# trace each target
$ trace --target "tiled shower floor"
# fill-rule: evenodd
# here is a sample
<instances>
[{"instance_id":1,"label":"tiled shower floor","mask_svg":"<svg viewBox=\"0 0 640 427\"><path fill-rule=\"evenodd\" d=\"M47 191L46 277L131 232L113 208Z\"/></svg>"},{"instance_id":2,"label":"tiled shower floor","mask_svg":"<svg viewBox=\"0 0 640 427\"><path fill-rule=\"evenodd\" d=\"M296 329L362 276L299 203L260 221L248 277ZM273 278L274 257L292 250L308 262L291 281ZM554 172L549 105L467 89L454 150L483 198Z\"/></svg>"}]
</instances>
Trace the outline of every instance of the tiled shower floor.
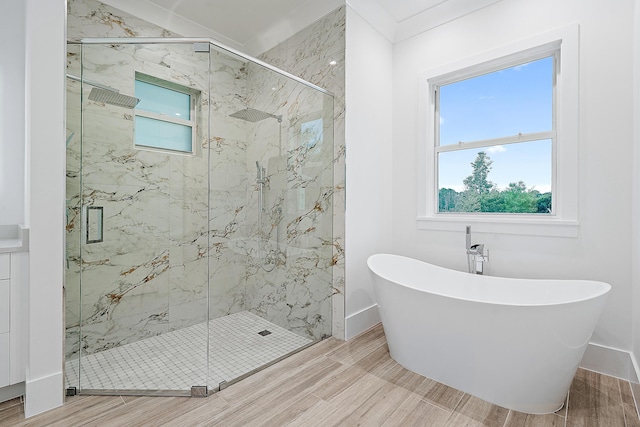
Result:
<instances>
[{"instance_id":1,"label":"tiled shower floor","mask_svg":"<svg viewBox=\"0 0 640 427\"><path fill-rule=\"evenodd\" d=\"M78 386L78 373L80 373L80 390L190 390L192 386L208 386L215 389L221 381L230 381L310 344L312 340L297 335L254 314L244 311L209 321L209 377L207 378L206 322L94 354L83 356L80 370L77 359L66 362L65 377L67 386ZM272 332L264 336L258 333L265 330Z\"/></svg>"}]
</instances>

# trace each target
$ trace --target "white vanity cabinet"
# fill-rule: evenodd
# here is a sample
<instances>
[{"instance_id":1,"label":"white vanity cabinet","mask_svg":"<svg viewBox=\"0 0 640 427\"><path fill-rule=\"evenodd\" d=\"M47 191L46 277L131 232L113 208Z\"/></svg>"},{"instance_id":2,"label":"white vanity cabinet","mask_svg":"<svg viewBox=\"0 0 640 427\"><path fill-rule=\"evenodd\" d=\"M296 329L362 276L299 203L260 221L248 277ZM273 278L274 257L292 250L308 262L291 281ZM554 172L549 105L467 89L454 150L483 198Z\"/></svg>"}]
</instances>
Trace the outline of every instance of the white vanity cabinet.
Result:
<instances>
[{"instance_id":1,"label":"white vanity cabinet","mask_svg":"<svg viewBox=\"0 0 640 427\"><path fill-rule=\"evenodd\" d=\"M0 403L24 394L27 347L26 332L27 316L28 269L29 265L28 238L29 228L22 226L0 225Z\"/></svg>"},{"instance_id":2,"label":"white vanity cabinet","mask_svg":"<svg viewBox=\"0 0 640 427\"><path fill-rule=\"evenodd\" d=\"M10 278L10 253L0 253L0 388L10 384L10 322L10 287L11 283Z\"/></svg>"}]
</instances>

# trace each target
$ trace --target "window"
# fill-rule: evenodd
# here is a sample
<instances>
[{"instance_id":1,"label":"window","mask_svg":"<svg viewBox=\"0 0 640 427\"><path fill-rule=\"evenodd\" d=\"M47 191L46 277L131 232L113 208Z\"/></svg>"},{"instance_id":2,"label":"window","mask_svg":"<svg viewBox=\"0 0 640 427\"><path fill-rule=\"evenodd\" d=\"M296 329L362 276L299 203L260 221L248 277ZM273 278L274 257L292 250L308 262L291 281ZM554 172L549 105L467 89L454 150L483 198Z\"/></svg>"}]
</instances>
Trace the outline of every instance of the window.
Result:
<instances>
[{"instance_id":1,"label":"window","mask_svg":"<svg viewBox=\"0 0 640 427\"><path fill-rule=\"evenodd\" d=\"M310 119L301 123L300 127L301 141L301 146L315 154L321 151L323 136L323 118L321 117L314 119Z\"/></svg>"},{"instance_id":2,"label":"window","mask_svg":"<svg viewBox=\"0 0 640 427\"><path fill-rule=\"evenodd\" d=\"M134 124L135 132L134 143L137 148L147 148L165 150L184 153L195 153L196 119L196 102L199 92L183 86L136 72L135 87L135 96L141 100L136 107Z\"/></svg>"},{"instance_id":3,"label":"window","mask_svg":"<svg viewBox=\"0 0 640 427\"><path fill-rule=\"evenodd\" d=\"M480 74L445 76L431 82L435 107L434 121L435 139L435 168L437 172L437 212L511 213L548 215L553 213L553 193L552 164L556 135L554 125L554 92L558 51L554 49L524 60L519 55L508 65L502 64L500 69Z\"/></svg>"},{"instance_id":4,"label":"window","mask_svg":"<svg viewBox=\"0 0 640 427\"><path fill-rule=\"evenodd\" d=\"M477 231L544 235L577 236L578 96L578 25L573 25L428 71L420 76L420 133L418 227L422 229L459 230L465 224L474 224Z\"/></svg>"}]
</instances>

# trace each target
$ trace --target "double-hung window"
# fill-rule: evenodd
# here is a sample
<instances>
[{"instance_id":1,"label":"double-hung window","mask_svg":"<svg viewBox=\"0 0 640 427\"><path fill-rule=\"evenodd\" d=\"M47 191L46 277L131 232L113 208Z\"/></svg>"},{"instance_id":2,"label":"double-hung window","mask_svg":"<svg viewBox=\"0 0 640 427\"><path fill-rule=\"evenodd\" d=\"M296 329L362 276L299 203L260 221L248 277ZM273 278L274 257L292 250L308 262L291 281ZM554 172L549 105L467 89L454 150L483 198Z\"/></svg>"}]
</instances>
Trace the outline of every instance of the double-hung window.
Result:
<instances>
[{"instance_id":1,"label":"double-hung window","mask_svg":"<svg viewBox=\"0 0 640 427\"><path fill-rule=\"evenodd\" d=\"M577 65L577 27L572 27L490 52L430 71L420 76L421 119L421 141L418 226L424 229L442 229L457 230L462 222L479 225L479 231L572 236L577 232Z\"/></svg>"},{"instance_id":2,"label":"double-hung window","mask_svg":"<svg viewBox=\"0 0 640 427\"><path fill-rule=\"evenodd\" d=\"M506 58L488 69L478 71L475 67L468 73L454 73L432 81L432 87L435 104L434 126L435 134L435 161L437 185L437 212L546 214L553 214L553 153L556 142L554 93L558 50L553 49L522 59L519 54L516 58Z\"/></svg>"},{"instance_id":3,"label":"double-hung window","mask_svg":"<svg viewBox=\"0 0 640 427\"><path fill-rule=\"evenodd\" d=\"M199 91L171 82L136 72L135 87L135 96L141 100L135 108L134 145L139 148L155 149L181 153L194 154L196 150L196 103Z\"/></svg>"}]
</instances>

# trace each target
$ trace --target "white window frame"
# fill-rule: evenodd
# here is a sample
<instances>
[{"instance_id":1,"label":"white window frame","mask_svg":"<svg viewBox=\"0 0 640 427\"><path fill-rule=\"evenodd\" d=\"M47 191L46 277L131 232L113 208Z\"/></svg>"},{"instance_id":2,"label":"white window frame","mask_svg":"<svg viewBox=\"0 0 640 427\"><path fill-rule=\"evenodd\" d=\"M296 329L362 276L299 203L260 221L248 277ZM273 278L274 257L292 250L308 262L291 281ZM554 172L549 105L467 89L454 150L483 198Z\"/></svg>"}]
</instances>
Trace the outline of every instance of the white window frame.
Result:
<instances>
[{"instance_id":1,"label":"white window frame","mask_svg":"<svg viewBox=\"0 0 640 427\"><path fill-rule=\"evenodd\" d=\"M576 237L578 230L579 92L579 28L577 24L568 26L517 42L424 72L419 77L419 99L418 214L417 223L418 229L454 231L464 230L465 225L473 225L476 232ZM555 111L555 137L552 150L552 198L553 213L549 215L532 214L442 213L437 211L437 188L436 111L434 86L439 86L447 82L504 68L518 61L523 62L546 56L558 50L556 62Z\"/></svg>"},{"instance_id":2,"label":"white window frame","mask_svg":"<svg viewBox=\"0 0 640 427\"><path fill-rule=\"evenodd\" d=\"M200 91L166 80L136 71L135 74L135 80L155 85L165 89L174 91L186 94L190 96L190 119L186 120L163 114L159 114L143 110L134 109L134 116L139 116L161 121L187 126L191 128L191 151L169 149L157 147L139 145L135 144L135 134L133 140L134 148L140 150L167 152L175 154L190 155L196 155L197 153L197 105Z\"/></svg>"}]
</instances>

